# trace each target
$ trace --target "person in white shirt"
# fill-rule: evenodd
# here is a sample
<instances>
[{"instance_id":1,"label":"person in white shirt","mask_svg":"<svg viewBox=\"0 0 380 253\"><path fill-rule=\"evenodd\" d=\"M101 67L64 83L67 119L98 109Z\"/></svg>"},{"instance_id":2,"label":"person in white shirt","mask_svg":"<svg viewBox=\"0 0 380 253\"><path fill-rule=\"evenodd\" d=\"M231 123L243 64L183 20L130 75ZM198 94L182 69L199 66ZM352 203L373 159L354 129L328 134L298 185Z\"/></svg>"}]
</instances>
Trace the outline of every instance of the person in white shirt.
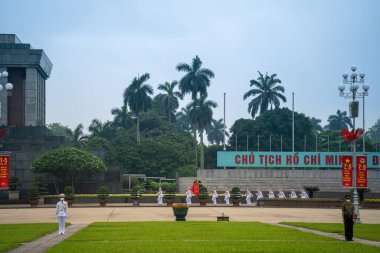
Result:
<instances>
[{"instance_id":1,"label":"person in white shirt","mask_svg":"<svg viewBox=\"0 0 380 253\"><path fill-rule=\"evenodd\" d=\"M248 187L245 195L246 197L246 201L247 205L251 205L252 203L251 204L251 199L253 196L253 195L248 189Z\"/></svg>"},{"instance_id":2,"label":"person in white shirt","mask_svg":"<svg viewBox=\"0 0 380 253\"><path fill-rule=\"evenodd\" d=\"M272 189L269 189L268 196L269 199L274 199L275 197L275 195Z\"/></svg>"},{"instance_id":3,"label":"person in white shirt","mask_svg":"<svg viewBox=\"0 0 380 253\"><path fill-rule=\"evenodd\" d=\"M308 193L304 190L306 189L302 189L300 195L301 199L308 199L309 198Z\"/></svg>"},{"instance_id":4,"label":"person in white shirt","mask_svg":"<svg viewBox=\"0 0 380 253\"><path fill-rule=\"evenodd\" d=\"M291 189L290 198L293 199L297 199L298 197L295 191L293 190L295 189Z\"/></svg>"},{"instance_id":5,"label":"person in white shirt","mask_svg":"<svg viewBox=\"0 0 380 253\"><path fill-rule=\"evenodd\" d=\"M258 200L259 200L263 198L263 194L261 190L259 189L261 188L258 188L256 193L257 199Z\"/></svg>"},{"instance_id":6,"label":"person in white shirt","mask_svg":"<svg viewBox=\"0 0 380 253\"><path fill-rule=\"evenodd\" d=\"M217 200L218 196L215 186L214 188L211 195L212 195L212 201L215 206L217 204Z\"/></svg>"},{"instance_id":7,"label":"person in white shirt","mask_svg":"<svg viewBox=\"0 0 380 253\"><path fill-rule=\"evenodd\" d=\"M60 194L60 200L57 202L56 207L56 215L58 219L59 225L59 235L64 234L65 234L65 223L66 219L68 216L68 203L65 201L64 200L65 195L64 194Z\"/></svg>"},{"instance_id":8,"label":"person in white shirt","mask_svg":"<svg viewBox=\"0 0 380 253\"><path fill-rule=\"evenodd\" d=\"M224 198L226 205L229 205L230 195L229 189L227 187L225 190L225 197Z\"/></svg>"},{"instance_id":9,"label":"person in white shirt","mask_svg":"<svg viewBox=\"0 0 380 253\"><path fill-rule=\"evenodd\" d=\"M159 205L163 205L163 199L164 195L161 187L159 187L158 196L157 200Z\"/></svg>"},{"instance_id":10,"label":"person in white shirt","mask_svg":"<svg viewBox=\"0 0 380 253\"><path fill-rule=\"evenodd\" d=\"M191 201L192 193L190 189L191 188L187 188L187 190L185 194L186 196L186 202L189 206L190 205L193 203Z\"/></svg>"},{"instance_id":11,"label":"person in white shirt","mask_svg":"<svg viewBox=\"0 0 380 253\"><path fill-rule=\"evenodd\" d=\"M281 199L286 199L285 193L284 193L282 189L279 189L278 197Z\"/></svg>"}]
</instances>

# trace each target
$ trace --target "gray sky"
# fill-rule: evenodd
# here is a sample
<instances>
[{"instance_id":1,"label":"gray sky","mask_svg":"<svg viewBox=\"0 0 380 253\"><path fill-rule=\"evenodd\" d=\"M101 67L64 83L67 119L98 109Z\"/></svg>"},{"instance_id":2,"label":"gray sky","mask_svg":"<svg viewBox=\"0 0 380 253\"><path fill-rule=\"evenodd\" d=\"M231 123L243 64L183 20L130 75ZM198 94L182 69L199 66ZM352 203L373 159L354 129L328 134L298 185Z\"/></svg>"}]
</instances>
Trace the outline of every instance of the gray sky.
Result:
<instances>
[{"instance_id":1,"label":"gray sky","mask_svg":"<svg viewBox=\"0 0 380 253\"><path fill-rule=\"evenodd\" d=\"M295 92L295 111L321 119L324 126L330 114L335 114L338 109L348 111L349 100L339 97L337 87L342 81L342 72L350 72L350 66L356 64L359 72L366 72L366 81L371 87L365 104L366 128L371 127L380 116L380 80L379 71L380 49L380 0L345 0L293 1L289 0L265 1L147 1L67 0L63 1L25 0L1 0L0 33L15 33L23 43L30 43L34 48L43 49L54 64L51 76L47 82L47 123L58 122L73 128L81 122L87 128L93 118L97 118L103 121L112 119L111 108L122 106L122 93L136 75L149 72L152 78L147 82L155 88L155 95L159 93L156 88L160 83L179 79L184 75L174 69L179 62L190 63L194 55L199 55L204 66L214 71L215 76L209 89L209 99L216 101L219 105L214 112L214 119L223 118L223 92L226 92L226 122L228 129L238 118L250 118L247 101L243 101L243 94L250 89L249 81L258 77L257 71L275 73L282 81L288 102L281 105L292 109L291 93ZM362 128L362 103L357 125ZM180 106L185 106L189 101L189 94Z\"/></svg>"}]
</instances>

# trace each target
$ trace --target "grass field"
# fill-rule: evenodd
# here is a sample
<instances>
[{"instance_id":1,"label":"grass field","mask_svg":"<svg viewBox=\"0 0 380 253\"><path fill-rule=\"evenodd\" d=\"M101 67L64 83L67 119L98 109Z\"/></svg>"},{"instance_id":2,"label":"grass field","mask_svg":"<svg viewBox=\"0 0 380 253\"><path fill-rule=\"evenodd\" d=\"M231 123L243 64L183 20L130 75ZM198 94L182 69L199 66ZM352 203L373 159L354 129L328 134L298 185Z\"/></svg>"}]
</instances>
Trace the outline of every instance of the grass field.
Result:
<instances>
[{"instance_id":1,"label":"grass field","mask_svg":"<svg viewBox=\"0 0 380 253\"><path fill-rule=\"evenodd\" d=\"M40 223L38 224L0 224L0 229L1 233L0 236L0 252L5 252L9 250L18 246L19 244L31 241L50 233L58 229L57 224L53 223Z\"/></svg>"},{"instance_id":2,"label":"grass field","mask_svg":"<svg viewBox=\"0 0 380 253\"><path fill-rule=\"evenodd\" d=\"M183 253L192 252L277 252L301 253L308 252L329 252L333 253L342 252L346 253L353 252L380 252L380 248L372 247L356 243L341 241L326 237L277 226L254 222L124 222L122 223L94 223L85 228L49 250L48 252L114 252L138 252L161 253L179 252Z\"/></svg>"},{"instance_id":3,"label":"grass field","mask_svg":"<svg viewBox=\"0 0 380 253\"><path fill-rule=\"evenodd\" d=\"M344 235L344 225L341 223L313 223L293 222L284 222L280 224L284 224L294 226L307 228L316 230ZM375 241L380 241L380 224L355 224L354 227L354 237L364 239Z\"/></svg>"}]
</instances>

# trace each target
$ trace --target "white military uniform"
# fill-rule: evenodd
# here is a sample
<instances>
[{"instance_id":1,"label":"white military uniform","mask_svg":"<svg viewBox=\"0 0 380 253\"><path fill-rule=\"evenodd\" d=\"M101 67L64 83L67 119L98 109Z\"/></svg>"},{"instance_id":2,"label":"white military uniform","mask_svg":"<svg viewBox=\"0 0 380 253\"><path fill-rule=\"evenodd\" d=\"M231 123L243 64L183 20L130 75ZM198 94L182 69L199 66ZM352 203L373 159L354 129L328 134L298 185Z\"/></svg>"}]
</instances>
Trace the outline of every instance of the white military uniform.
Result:
<instances>
[{"instance_id":1,"label":"white military uniform","mask_svg":"<svg viewBox=\"0 0 380 253\"><path fill-rule=\"evenodd\" d=\"M191 201L192 193L190 189L189 188L186 192L186 202L189 206L190 205L193 203Z\"/></svg>"},{"instance_id":2,"label":"white military uniform","mask_svg":"<svg viewBox=\"0 0 380 253\"><path fill-rule=\"evenodd\" d=\"M274 192L271 190L269 190L268 197L270 199L274 199L275 197Z\"/></svg>"},{"instance_id":3,"label":"white military uniform","mask_svg":"<svg viewBox=\"0 0 380 253\"><path fill-rule=\"evenodd\" d=\"M225 192L225 197L224 198L226 205L229 205L230 193L228 189L226 189Z\"/></svg>"},{"instance_id":4,"label":"white military uniform","mask_svg":"<svg viewBox=\"0 0 380 253\"><path fill-rule=\"evenodd\" d=\"M252 203L251 204L251 199L253 196L251 192L247 189L246 194L246 201L247 205L251 205Z\"/></svg>"},{"instance_id":5,"label":"white military uniform","mask_svg":"<svg viewBox=\"0 0 380 253\"><path fill-rule=\"evenodd\" d=\"M290 198L293 199L297 199L298 197L295 191L293 190L291 190Z\"/></svg>"},{"instance_id":6,"label":"white military uniform","mask_svg":"<svg viewBox=\"0 0 380 253\"><path fill-rule=\"evenodd\" d=\"M163 199L164 195L162 190L160 186L158 193L158 197L157 200L159 205L163 205Z\"/></svg>"},{"instance_id":7,"label":"white military uniform","mask_svg":"<svg viewBox=\"0 0 380 253\"><path fill-rule=\"evenodd\" d=\"M304 189L302 190L301 191L300 195L301 199L308 199L309 197L306 191Z\"/></svg>"},{"instance_id":8,"label":"white military uniform","mask_svg":"<svg viewBox=\"0 0 380 253\"><path fill-rule=\"evenodd\" d=\"M279 190L278 197L281 199L285 199L286 197L283 191L281 190Z\"/></svg>"},{"instance_id":9,"label":"white military uniform","mask_svg":"<svg viewBox=\"0 0 380 253\"><path fill-rule=\"evenodd\" d=\"M261 190L259 188L256 193L257 199L258 200L263 198L263 194Z\"/></svg>"},{"instance_id":10,"label":"white military uniform","mask_svg":"<svg viewBox=\"0 0 380 253\"><path fill-rule=\"evenodd\" d=\"M217 204L217 199L218 195L216 190L215 188L212 192L212 201L214 205Z\"/></svg>"},{"instance_id":11,"label":"white military uniform","mask_svg":"<svg viewBox=\"0 0 380 253\"><path fill-rule=\"evenodd\" d=\"M59 200L56 206L56 213L59 223L59 234L64 234L65 232L65 223L66 219L68 216L68 204L66 201L62 200Z\"/></svg>"}]
</instances>

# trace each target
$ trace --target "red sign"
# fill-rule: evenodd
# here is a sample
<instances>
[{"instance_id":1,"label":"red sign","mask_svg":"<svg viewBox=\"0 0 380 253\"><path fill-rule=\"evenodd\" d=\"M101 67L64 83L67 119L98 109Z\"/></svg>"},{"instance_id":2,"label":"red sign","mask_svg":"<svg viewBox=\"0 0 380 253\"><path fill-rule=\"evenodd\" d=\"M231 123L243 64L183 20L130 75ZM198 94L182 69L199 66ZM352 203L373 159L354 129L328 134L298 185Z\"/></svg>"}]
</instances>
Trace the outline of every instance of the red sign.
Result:
<instances>
[{"instance_id":1,"label":"red sign","mask_svg":"<svg viewBox=\"0 0 380 253\"><path fill-rule=\"evenodd\" d=\"M7 155L2 155L4 156L0 156L0 189L3 188L9 188L9 156Z\"/></svg>"},{"instance_id":2,"label":"red sign","mask_svg":"<svg viewBox=\"0 0 380 253\"><path fill-rule=\"evenodd\" d=\"M352 187L352 156L342 156L342 186L345 187Z\"/></svg>"},{"instance_id":3,"label":"red sign","mask_svg":"<svg viewBox=\"0 0 380 253\"><path fill-rule=\"evenodd\" d=\"M356 173L357 187L360 188L367 188L367 156L357 156L356 159Z\"/></svg>"}]
</instances>

